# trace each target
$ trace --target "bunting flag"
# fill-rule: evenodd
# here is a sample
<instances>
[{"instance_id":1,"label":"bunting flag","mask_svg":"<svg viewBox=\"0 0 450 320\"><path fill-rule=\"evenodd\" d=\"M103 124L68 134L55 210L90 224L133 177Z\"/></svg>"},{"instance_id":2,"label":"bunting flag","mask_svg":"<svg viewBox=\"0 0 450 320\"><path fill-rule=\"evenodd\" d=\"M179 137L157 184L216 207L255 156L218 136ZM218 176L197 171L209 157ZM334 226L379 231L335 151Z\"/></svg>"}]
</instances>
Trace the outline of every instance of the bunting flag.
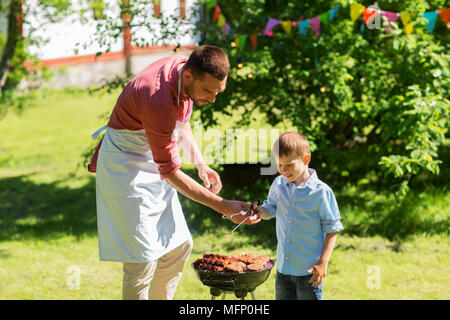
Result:
<instances>
[{"instance_id":1,"label":"bunting flag","mask_svg":"<svg viewBox=\"0 0 450 320\"><path fill-rule=\"evenodd\" d=\"M355 22L361 15L364 12L365 8L366 7L356 2L352 2L350 5L350 15L352 22Z\"/></svg>"},{"instance_id":2,"label":"bunting flag","mask_svg":"<svg viewBox=\"0 0 450 320\"><path fill-rule=\"evenodd\" d=\"M254 34L249 36L249 38L251 42L253 49L256 50L257 48L257 35L256 33Z\"/></svg>"},{"instance_id":3,"label":"bunting flag","mask_svg":"<svg viewBox=\"0 0 450 320\"><path fill-rule=\"evenodd\" d=\"M298 24L298 28L300 32L303 36L307 35L307 32L309 25L310 24L308 19L304 20L301 20Z\"/></svg>"},{"instance_id":4,"label":"bunting flag","mask_svg":"<svg viewBox=\"0 0 450 320\"><path fill-rule=\"evenodd\" d=\"M287 34L291 35L292 25L291 21L289 20L285 21L280 21L280 23L283 28Z\"/></svg>"},{"instance_id":5,"label":"bunting flag","mask_svg":"<svg viewBox=\"0 0 450 320\"><path fill-rule=\"evenodd\" d=\"M321 22L319 17L318 16L316 17L310 18L309 21L311 28L315 33L317 37L318 36L320 35L320 22Z\"/></svg>"},{"instance_id":6,"label":"bunting flag","mask_svg":"<svg viewBox=\"0 0 450 320\"><path fill-rule=\"evenodd\" d=\"M361 24L360 31L362 35L365 26L367 25L369 29L380 28L379 23L378 16L382 16L387 22L385 32L388 33L392 27L391 23L396 21L400 18L407 34L411 34L413 30L413 24L410 13L404 11L400 13L380 10L377 8L366 7L353 0L350 4L350 17L353 23L363 14L364 24ZM309 26L316 36L320 35L321 22L326 25L332 21L341 5L337 4L334 8L309 19L300 18L296 21L286 20L281 21L274 18L269 18L264 29L263 35L274 36L272 29L278 25L282 27L287 34L292 35L292 27L296 27L302 36L307 35ZM206 7L210 9L214 8L212 20L216 22L218 26L223 28L222 36L227 36L232 31L223 14L217 0L201 0L202 3L206 3ZM438 15L440 16L448 28L450 28L450 8L426 12L421 15L427 20L426 25L429 33L433 33ZM243 51L247 36L246 35L235 38L239 50ZM253 49L256 50L257 46L257 32L247 37L250 39ZM375 25L372 24L375 18L378 20Z\"/></svg>"},{"instance_id":7,"label":"bunting flag","mask_svg":"<svg viewBox=\"0 0 450 320\"><path fill-rule=\"evenodd\" d=\"M427 19L428 21L426 25L429 31L429 33L433 33L433 32L435 25L437 19L438 13L437 11L429 11L431 12L427 12L423 13L423 17Z\"/></svg>"},{"instance_id":8,"label":"bunting flag","mask_svg":"<svg viewBox=\"0 0 450 320\"><path fill-rule=\"evenodd\" d=\"M225 16L224 18L223 14L220 13L217 20L217 24L219 27L223 27L225 25L226 21Z\"/></svg>"},{"instance_id":9,"label":"bunting flag","mask_svg":"<svg viewBox=\"0 0 450 320\"><path fill-rule=\"evenodd\" d=\"M223 31L222 36L224 36L228 35L228 34L231 29L230 25L227 23L226 22L223 26Z\"/></svg>"},{"instance_id":10,"label":"bunting flag","mask_svg":"<svg viewBox=\"0 0 450 320\"><path fill-rule=\"evenodd\" d=\"M339 4L337 4L334 8L330 10L329 19L329 21L333 20L333 19L335 15L339 9L341 5Z\"/></svg>"},{"instance_id":11,"label":"bunting flag","mask_svg":"<svg viewBox=\"0 0 450 320\"><path fill-rule=\"evenodd\" d=\"M210 10L217 4L217 0L208 0L207 7L208 10Z\"/></svg>"},{"instance_id":12,"label":"bunting flag","mask_svg":"<svg viewBox=\"0 0 450 320\"><path fill-rule=\"evenodd\" d=\"M298 23L302 20L303 20L303 16L302 16L296 21L292 22L292 26L297 28L298 27Z\"/></svg>"},{"instance_id":13,"label":"bunting flag","mask_svg":"<svg viewBox=\"0 0 450 320\"><path fill-rule=\"evenodd\" d=\"M321 22L321 23L328 24L330 20L330 11L328 11L323 13L318 16Z\"/></svg>"},{"instance_id":14,"label":"bunting flag","mask_svg":"<svg viewBox=\"0 0 450 320\"><path fill-rule=\"evenodd\" d=\"M401 20L403 24L405 27L405 31L408 35L412 33L413 27L413 25L411 21L411 14L407 12L401 12L400 15Z\"/></svg>"},{"instance_id":15,"label":"bunting flag","mask_svg":"<svg viewBox=\"0 0 450 320\"><path fill-rule=\"evenodd\" d=\"M247 36L245 35L241 35L236 39L237 44L239 48L239 51L243 51L243 50L245 46Z\"/></svg>"},{"instance_id":16,"label":"bunting flag","mask_svg":"<svg viewBox=\"0 0 450 320\"><path fill-rule=\"evenodd\" d=\"M446 8L448 9L443 9L438 11L438 12L442 19L445 24L446 24L447 28L450 28L450 8Z\"/></svg>"},{"instance_id":17,"label":"bunting flag","mask_svg":"<svg viewBox=\"0 0 450 320\"><path fill-rule=\"evenodd\" d=\"M396 22L401 14L393 12L385 11L381 11L382 15L386 20L387 18L386 34L389 33L390 29L392 28L391 22Z\"/></svg>"},{"instance_id":18,"label":"bunting flag","mask_svg":"<svg viewBox=\"0 0 450 320\"><path fill-rule=\"evenodd\" d=\"M221 10L219 6L219 5L216 4L214 8L213 21L217 21L221 12Z\"/></svg>"},{"instance_id":19,"label":"bunting flag","mask_svg":"<svg viewBox=\"0 0 450 320\"><path fill-rule=\"evenodd\" d=\"M379 12L379 11L373 8L367 7L369 8L365 8L363 12L363 16L365 24L367 25L372 22L375 18L376 17L378 16Z\"/></svg>"},{"instance_id":20,"label":"bunting flag","mask_svg":"<svg viewBox=\"0 0 450 320\"><path fill-rule=\"evenodd\" d=\"M266 35L270 35L269 33L276 25L280 24L280 21L276 19L270 17L267 23L263 34ZM271 33L272 35L274 34L272 33Z\"/></svg>"}]
</instances>

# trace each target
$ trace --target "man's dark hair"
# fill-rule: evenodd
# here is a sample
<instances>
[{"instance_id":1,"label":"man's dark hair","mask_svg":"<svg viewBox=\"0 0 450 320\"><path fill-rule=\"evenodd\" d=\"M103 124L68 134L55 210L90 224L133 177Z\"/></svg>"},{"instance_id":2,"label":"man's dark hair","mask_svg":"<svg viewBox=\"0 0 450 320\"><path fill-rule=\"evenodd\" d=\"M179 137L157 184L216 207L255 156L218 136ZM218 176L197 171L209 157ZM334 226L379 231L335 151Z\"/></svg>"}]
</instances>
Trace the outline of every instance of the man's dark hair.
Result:
<instances>
[{"instance_id":1,"label":"man's dark hair","mask_svg":"<svg viewBox=\"0 0 450 320\"><path fill-rule=\"evenodd\" d=\"M203 79L204 74L208 73L219 80L223 80L228 74L230 70L230 66L228 58L225 52L220 48L215 46L209 45L203 45L196 48L191 54L188 60L185 65L185 68L190 70L193 75L195 79Z\"/></svg>"}]
</instances>

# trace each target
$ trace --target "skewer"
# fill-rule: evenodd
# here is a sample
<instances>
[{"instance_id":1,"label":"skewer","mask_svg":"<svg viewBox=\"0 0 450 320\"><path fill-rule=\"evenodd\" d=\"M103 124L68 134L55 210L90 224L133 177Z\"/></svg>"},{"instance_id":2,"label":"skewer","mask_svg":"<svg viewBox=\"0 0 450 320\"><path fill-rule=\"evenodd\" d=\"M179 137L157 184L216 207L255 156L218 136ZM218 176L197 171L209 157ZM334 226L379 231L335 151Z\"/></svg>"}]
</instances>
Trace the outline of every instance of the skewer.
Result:
<instances>
[{"instance_id":1,"label":"skewer","mask_svg":"<svg viewBox=\"0 0 450 320\"><path fill-rule=\"evenodd\" d=\"M250 208L247 213L247 217L243 220L230 232L224 233L233 235L234 231L241 225L249 218L255 214L259 204L260 204L260 201L258 200L254 200L251 205ZM239 214L241 213L237 213L230 215L230 219L235 215ZM223 214L222 218L223 220L225 216Z\"/></svg>"},{"instance_id":2,"label":"skewer","mask_svg":"<svg viewBox=\"0 0 450 320\"><path fill-rule=\"evenodd\" d=\"M245 219L240 222L242 223L240 223L230 232L224 233L227 234L233 235L234 231L240 226L249 218L252 216L250 215L248 215Z\"/></svg>"}]
</instances>

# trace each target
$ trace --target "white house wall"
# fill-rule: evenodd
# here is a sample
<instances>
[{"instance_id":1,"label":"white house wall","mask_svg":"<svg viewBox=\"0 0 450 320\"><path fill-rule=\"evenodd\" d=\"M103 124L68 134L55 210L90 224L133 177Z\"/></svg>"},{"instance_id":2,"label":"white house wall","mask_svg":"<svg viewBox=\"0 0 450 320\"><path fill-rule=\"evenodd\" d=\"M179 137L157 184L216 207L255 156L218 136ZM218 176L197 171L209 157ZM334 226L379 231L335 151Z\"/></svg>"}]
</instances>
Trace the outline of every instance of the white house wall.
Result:
<instances>
[{"instance_id":1,"label":"white house wall","mask_svg":"<svg viewBox=\"0 0 450 320\"><path fill-rule=\"evenodd\" d=\"M34 12L33 16L26 16L32 28L24 29L25 34L34 28L33 37L39 36L48 39L47 43L38 47L33 45L28 48L29 52L37 56L40 60L49 61L77 56L85 56L97 53L101 49L95 43L84 48L75 44L80 43L86 43L96 30L95 22L92 18L83 23L73 17L68 17L60 22L41 27L39 24L42 19L39 12ZM51 82L45 85L55 87L80 86L85 87L102 84L118 75L125 75L125 61L123 56L113 60L90 62L63 63L59 65L51 64L55 75ZM178 39L168 39L164 44L169 46L164 50L153 50L141 52L131 55L131 72L136 75L147 66L158 59L171 54L174 47L178 44L185 46L193 46L200 40L185 33ZM161 11L163 15L176 13L179 7L179 0L161 0ZM111 52L119 52L123 50L123 38L119 37L117 41L111 48ZM192 6L198 1L192 0L185 0L186 14L190 13ZM160 22L153 16L153 12L149 12L149 22L156 27ZM151 44L150 35L144 30L139 30L135 35L149 38L149 43ZM116 1L105 1L114 6L115 10L119 13L119 8ZM25 2L27 6L34 6L37 0L30 0ZM184 49L180 54L189 55L189 50ZM78 48L77 55L74 51ZM80 6L78 1L75 5Z\"/></svg>"},{"instance_id":2,"label":"white house wall","mask_svg":"<svg viewBox=\"0 0 450 320\"><path fill-rule=\"evenodd\" d=\"M69 16L60 22L41 26L43 18L39 16L39 12L33 11L33 15L26 18L30 23L32 28L36 30L33 34L34 37L41 37L49 41L40 47L34 46L29 46L28 51L35 55L41 60L45 60L72 56L76 55L75 49L79 48L78 55L94 54L100 50L99 46L94 43L85 48L75 45L78 43L82 44L87 43L89 39L96 31L95 22L92 18L82 23L73 16ZM161 12L164 14L171 14L176 13L179 7L179 0L161 0ZM175 45L179 43L182 45L192 45L199 40L185 33L180 39L167 40L166 44L171 45ZM111 51L121 51L123 48L123 38L119 37L116 43L112 45ZM156 30L159 23L158 19L154 18L152 10L149 10L149 20ZM151 35L144 30L136 31L136 35L147 37L151 44ZM116 1L107 0L106 2L118 12L114 13L118 16L119 8ZM186 13L189 13L195 2L194 0L186 0ZM32 6L36 7L37 0L30 0L25 2L25 6ZM74 8L81 9L80 1L73 1ZM25 34L29 33L29 27L25 26L24 30ZM92 15L91 10L86 11Z\"/></svg>"}]
</instances>

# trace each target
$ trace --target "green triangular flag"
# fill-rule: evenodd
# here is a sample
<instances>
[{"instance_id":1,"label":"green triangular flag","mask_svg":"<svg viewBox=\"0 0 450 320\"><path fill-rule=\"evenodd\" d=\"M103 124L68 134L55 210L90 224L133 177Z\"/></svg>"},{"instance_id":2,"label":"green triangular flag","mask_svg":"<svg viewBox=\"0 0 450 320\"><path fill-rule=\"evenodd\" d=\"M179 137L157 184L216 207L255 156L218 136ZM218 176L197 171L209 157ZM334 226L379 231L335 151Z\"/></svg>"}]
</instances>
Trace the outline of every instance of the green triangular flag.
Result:
<instances>
[{"instance_id":1,"label":"green triangular flag","mask_svg":"<svg viewBox=\"0 0 450 320\"><path fill-rule=\"evenodd\" d=\"M329 23L330 12L328 11L325 12L319 15L319 18L322 23L327 24Z\"/></svg>"},{"instance_id":2,"label":"green triangular flag","mask_svg":"<svg viewBox=\"0 0 450 320\"><path fill-rule=\"evenodd\" d=\"M246 35L242 35L238 37L239 41L239 49L241 52L244 48L247 36Z\"/></svg>"},{"instance_id":3,"label":"green triangular flag","mask_svg":"<svg viewBox=\"0 0 450 320\"><path fill-rule=\"evenodd\" d=\"M209 0L207 4L207 9L210 10L216 5L217 1L218 0Z\"/></svg>"}]
</instances>

